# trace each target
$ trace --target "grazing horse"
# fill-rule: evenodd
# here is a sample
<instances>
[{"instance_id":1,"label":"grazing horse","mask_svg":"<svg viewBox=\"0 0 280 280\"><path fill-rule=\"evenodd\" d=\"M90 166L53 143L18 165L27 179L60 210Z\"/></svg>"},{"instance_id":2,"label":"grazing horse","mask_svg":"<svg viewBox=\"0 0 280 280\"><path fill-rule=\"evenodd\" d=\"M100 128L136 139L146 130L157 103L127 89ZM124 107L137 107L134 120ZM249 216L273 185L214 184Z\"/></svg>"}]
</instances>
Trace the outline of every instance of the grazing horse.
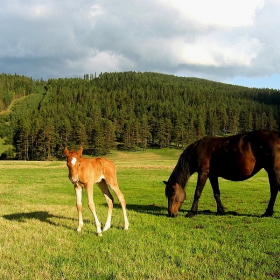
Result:
<instances>
[{"instance_id":1,"label":"grazing horse","mask_svg":"<svg viewBox=\"0 0 280 280\"><path fill-rule=\"evenodd\" d=\"M191 217L197 214L199 200L207 179L209 178L213 191L217 206L217 214L224 214L225 210L220 198L220 193L218 181L218 177L234 181L243 181L253 176L263 168L265 169L268 175L270 186L270 198L267 209L262 216L272 216L275 202L280 186L280 144L279 133L267 130L258 130L228 137L216 137L208 136L189 145L180 156L178 162L166 183L165 192L168 202L168 213L170 217L176 217L181 206L186 198L186 194L184 189L188 180L193 173L198 172L197 183L192 206L186 216Z\"/></svg>"},{"instance_id":2,"label":"grazing horse","mask_svg":"<svg viewBox=\"0 0 280 280\"><path fill-rule=\"evenodd\" d=\"M114 200L109 190L108 185L115 192L121 205L124 218L124 229L127 230L129 226L126 211L126 202L124 196L118 186L116 174L116 169L114 163L104 158L83 158L82 155L83 148L81 148L77 151L69 151L66 147L64 151L67 158L67 164L69 171L69 179L74 185L76 196L76 205L78 213L78 226L77 231L80 232L83 226L82 209L82 191L83 187L86 189L88 197L88 205L94 217L98 235L102 235L101 224L99 221L97 216L93 199L93 185L97 183L105 197L108 207L108 213L106 222L103 231L108 230L111 226L111 220Z\"/></svg>"}]
</instances>

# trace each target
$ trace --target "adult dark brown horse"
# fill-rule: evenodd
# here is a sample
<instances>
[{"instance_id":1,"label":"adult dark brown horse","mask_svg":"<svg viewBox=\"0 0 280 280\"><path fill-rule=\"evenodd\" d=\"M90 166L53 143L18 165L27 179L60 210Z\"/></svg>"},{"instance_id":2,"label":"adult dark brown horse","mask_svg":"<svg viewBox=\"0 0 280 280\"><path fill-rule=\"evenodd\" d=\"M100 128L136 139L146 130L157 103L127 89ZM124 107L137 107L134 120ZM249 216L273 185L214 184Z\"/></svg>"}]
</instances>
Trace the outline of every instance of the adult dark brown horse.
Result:
<instances>
[{"instance_id":1,"label":"adult dark brown horse","mask_svg":"<svg viewBox=\"0 0 280 280\"><path fill-rule=\"evenodd\" d=\"M74 185L76 196L76 203L78 214L78 226L77 231L81 231L83 226L82 209L82 191L83 187L86 189L88 197L88 205L94 217L98 235L102 235L101 224L99 221L97 216L93 199L93 186L96 182L104 195L108 206L108 213L106 222L103 231L105 231L111 227L111 220L114 200L109 190L108 184L116 194L123 210L124 222L124 229L127 230L129 226L126 211L126 202L124 196L118 186L116 174L116 169L114 163L104 158L83 158L82 155L83 148L77 151L69 151L66 147L64 151L67 158L67 164L69 171L69 179Z\"/></svg>"},{"instance_id":2,"label":"adult dark brown horse","mask_svg":"<svg viewBox=\"0 0 280 280\"><path fill-rule=\"evenodd\" d=\"M170 217L176 217L181 206L186 198L186 194L184 190L187 182L191 175L196 172L198 173L197 183L192 206L187 216L191 217L197 214L199 200L207 179L209 178L217 205L217 214L224 214L225 211L220 198L220 193L218 181L218 177L234 181L240 181L245 180L253 176L263 168L265 169L268 175L270 186L270 199L266 210L263 216L272 216L275 202L280 186L280 144L279 133L267 130L258 130L228 137L206 137L188 146L181 155L175 168L166 183L165 193L168 200L168 213Z\"/></svg>"}]
</instances>

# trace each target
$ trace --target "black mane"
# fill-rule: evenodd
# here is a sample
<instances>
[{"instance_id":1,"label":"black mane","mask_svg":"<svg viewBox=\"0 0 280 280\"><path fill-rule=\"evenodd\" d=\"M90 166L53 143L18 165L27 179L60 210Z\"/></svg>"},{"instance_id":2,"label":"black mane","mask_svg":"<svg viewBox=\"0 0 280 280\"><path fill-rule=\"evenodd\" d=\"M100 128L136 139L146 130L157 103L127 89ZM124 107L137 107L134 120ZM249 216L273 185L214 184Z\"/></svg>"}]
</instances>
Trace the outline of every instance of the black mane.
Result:
<instances>
[{"instance_id":1,"label":"black mane","mask_svg":"<svg viewBox=\"0 0 280 280\"><path fill-rule=\"evenodd\" d=\"M193 172L190 168L190 162L192 158L193 153L201 140L198 140L187 147L180 156L177 163L168 180L168 185L174 184L177 183L184 189L189 178Z\"/></svg>"}]
</instances>

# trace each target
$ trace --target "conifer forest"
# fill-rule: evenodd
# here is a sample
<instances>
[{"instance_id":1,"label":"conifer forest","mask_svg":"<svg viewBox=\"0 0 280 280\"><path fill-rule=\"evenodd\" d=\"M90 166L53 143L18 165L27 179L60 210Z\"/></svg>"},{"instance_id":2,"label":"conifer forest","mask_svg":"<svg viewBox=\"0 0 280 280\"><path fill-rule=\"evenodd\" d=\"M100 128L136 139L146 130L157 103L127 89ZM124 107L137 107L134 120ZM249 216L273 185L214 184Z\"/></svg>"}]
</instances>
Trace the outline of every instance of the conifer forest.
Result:
<instances>
[{"instance_id":1,"label":"conifer forest","mask_svg":"<svg viewBox=\"0 0 280 280\"><path fill-rule=\"evenodd\" d=\"M183 148L198 139L206 135L229 135L262 128L278 130L280 121L280 94L279 90L264 88L250 88L227 84L196 78L190 78L147 72L119 72L115 73L85 74L83 78L66 78L43 80L35 80L24 76L5 74L0 74L0 137L9 148L1 155L1 159L42 160L54 160L64 157L63 148L76 149L82 146L86 154L94 156L105 155L115 148L129 151L144 150L149 147L155 148L166 147Z\"/></svg>"}]
</instances>

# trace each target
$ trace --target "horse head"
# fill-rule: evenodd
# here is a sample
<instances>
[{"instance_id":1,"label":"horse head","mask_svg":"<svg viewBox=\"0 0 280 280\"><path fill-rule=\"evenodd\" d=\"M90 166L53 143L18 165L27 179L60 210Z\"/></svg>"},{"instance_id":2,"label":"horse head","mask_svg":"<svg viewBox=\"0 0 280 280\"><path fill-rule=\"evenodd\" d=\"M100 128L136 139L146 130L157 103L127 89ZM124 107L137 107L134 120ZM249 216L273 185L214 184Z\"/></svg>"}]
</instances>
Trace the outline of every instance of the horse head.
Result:
<instances>
[{"instance_id":1,"label":"horse head","mask_svg":"<svg viewBox=\"0 0 280 280\"><path fill-rule=\"evenodd\" d=\"M77 151L69 151L66 147L64 151L64 152L67 158L67 166L69 171L69 175L68 176L70 180L73 184L77 183L79 180L79 175L80 163L81 165L80 160L82 157L83 148L82 147Z\"/></svg>"},{"instance_id":2,"label":"horse head","mask_svg":"<svg viewBox=\"0 0 280 280\"><path fill-rule=\"evenodd\" d=\"M164 181L164 182L166 186L165 190L165 194L168 200L168 213L169 217L175 217L178 215L178 211L179 211L182 205L186 198L186 194L182 186L177 183L173 183Z\"/></svg>"}]
</instances>

